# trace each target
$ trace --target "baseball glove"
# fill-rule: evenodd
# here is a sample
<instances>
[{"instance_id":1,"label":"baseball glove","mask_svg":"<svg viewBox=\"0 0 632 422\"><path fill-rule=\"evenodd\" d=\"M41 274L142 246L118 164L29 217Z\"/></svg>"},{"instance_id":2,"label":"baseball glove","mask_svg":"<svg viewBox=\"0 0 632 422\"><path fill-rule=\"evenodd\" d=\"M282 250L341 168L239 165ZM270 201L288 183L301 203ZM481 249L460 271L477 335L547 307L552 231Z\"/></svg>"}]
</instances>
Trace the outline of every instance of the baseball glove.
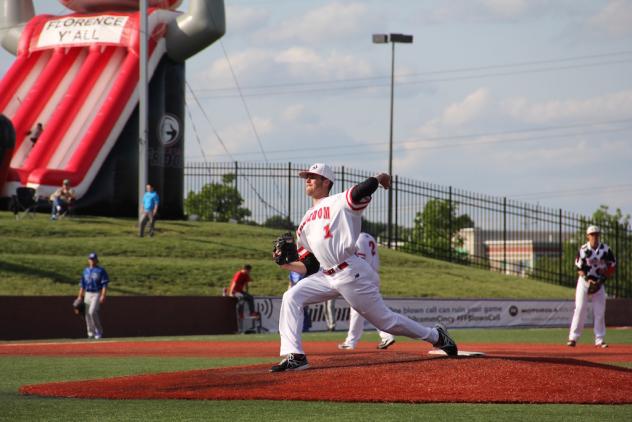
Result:
<instances>
[{"instance_id":1,"label":"baseball glove","mask_svg":"<svg viewBox=\"0 0 632 422\"><path fill-rule=\"evenodd\" d=\"M605 278L603 277L598 277L588 276L587 280L589 284L588 289L588 294L593 294L599 291L599 290L605 282Z\"/></svg>"},{"instance_id":2,"label":"baseball glove","mask_svg":"<svg viewBox=\"0 0 632 422\"><path fill-rule=\"evenodd\" d=\"M77 315L84 315L85 313L85 304L83 300L83 298L79 297L74 300L72 305L74 314Z\"/></svg>"},{"instance_id":3,"label":"baseball glove","mask_svg":"<svg viewBox=\"0 0 632 422\"><path fill-rule=\"evenodd\" d=\"M273 259L278 265L282 265L297 261L298 259L298 255L296 245L293 238L292 233L288 232L281 236L276 239L273 243L274 246L273 251Z\"/></svg>"}]
</instances>

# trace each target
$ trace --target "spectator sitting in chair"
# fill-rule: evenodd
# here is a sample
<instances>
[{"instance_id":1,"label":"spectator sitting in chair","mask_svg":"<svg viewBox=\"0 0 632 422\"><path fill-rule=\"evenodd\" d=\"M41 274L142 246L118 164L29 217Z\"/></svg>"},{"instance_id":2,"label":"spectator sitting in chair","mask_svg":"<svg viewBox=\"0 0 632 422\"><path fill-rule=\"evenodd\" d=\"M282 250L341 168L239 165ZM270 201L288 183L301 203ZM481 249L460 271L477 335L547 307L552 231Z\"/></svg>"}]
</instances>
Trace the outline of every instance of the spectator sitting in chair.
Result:
<instances>
[{"instance_id":1,"label":"spectator sitting in chair","mask_svg":"<svg viewBox=\"0 0 632 422\"><path fill-rule=\"evenodd\" d=\"M62 186L58 189L49 197L52 202L51 220L55 220L64 215L72 204L75 199L75 191L70 186L70 182L67 178L63 182Z\"/></svg>"},{"instance_id":2,"label":"spectator sitting in chair","mask_svg":"<svg viewBox=\"0 0 632 422\"><path fill-rule=\"evenodd\" d=\"M250 277L250 273L252 269L251 265L245 264L243 268L235 273L227 292L227 296L238 298L236 299L241 299L247 303L249 310L251 316L255 317L259 315L255 310L254 301L254 297L247 292L248 283L252 281Z\"/></svg>"}]
</instances>

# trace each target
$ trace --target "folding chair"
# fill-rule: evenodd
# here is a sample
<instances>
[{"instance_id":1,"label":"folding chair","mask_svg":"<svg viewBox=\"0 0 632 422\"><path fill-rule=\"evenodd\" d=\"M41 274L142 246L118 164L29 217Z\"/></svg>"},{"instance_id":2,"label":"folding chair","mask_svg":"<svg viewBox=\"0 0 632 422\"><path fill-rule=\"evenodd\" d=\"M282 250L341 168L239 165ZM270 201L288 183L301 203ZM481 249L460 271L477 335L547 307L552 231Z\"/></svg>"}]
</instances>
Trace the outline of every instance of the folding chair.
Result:
<instances>
[{"instance_id":1,"label":"folding chair","mask_svg":"<svg viewBox=\"0 0 632 422\"><path fill-rule=\"evenodd\" d=\"M12 196L10 208L13 212L17 220L27 217L35 217L32 213L36 211L37 204L36 191L34 188L24 187L20 187L16 189L16 194Z\"/></svg>"},{"instance_id":2,"label":"folding chair","mask_svg":"<svg viewBox=\"0 0 632 422\"><path fill-rule=\"evenodd\" d=\"M236 304L236 316L238 332L242 334L259 333L263 331L268 331L262 326L260 314L252 315L244 313L246 303L243 297L238 297ZM226 297L228 294L228 289L223 287L222 295ZM250 320L251 324L251 328L246 328L245 325L246 320Z\"/></svg>"},{"instance_id":3,"label":"folding chair","mask_svg":"<svg viewBox=\"0 0 632 422\"><path fill-rule=\"evenodd\" d=\"M248 313L244 312L244 310L246 303L243 298L238 298L236 309L237 318L238 326L238 332L244 334L261 333L263 330L260 314L251 315ZM246 328L246 321L250 320L250 328Z\"/></svg>"}]
</instances>

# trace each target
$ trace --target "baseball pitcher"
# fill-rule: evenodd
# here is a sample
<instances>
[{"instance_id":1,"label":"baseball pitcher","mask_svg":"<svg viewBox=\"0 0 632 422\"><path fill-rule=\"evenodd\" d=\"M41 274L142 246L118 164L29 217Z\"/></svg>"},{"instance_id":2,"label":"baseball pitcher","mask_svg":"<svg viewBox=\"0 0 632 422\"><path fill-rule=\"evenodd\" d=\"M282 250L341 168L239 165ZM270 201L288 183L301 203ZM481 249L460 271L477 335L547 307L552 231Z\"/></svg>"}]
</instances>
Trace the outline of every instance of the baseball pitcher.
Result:
<instances>
[{"instance_id":1,"label":"baseball pitcher","mask_svg":"<svg viewBox=\"0 0 632 422\"><path fill-rule=\"evenodd\" d=\"M390 176L385 173L380 173L338 194L328 195L335 180L333 170L325 164L317 163L299 174L305 181L306 194L312 198L312 205L303 218L296 232L298 260L282 259L284 251L276 249L273 254L275 261L284 269L306 274L305 278L293 288L284 293L280 313L279 329L281 340L280 355L285 357L279 364L272 367L271 372L306 369L309 365L302 346L301 330L303 321L303 306L335 298L340 295L356 310L378 329L396 335L402 335L427 341L451 356L457 355L457 345L442 325L438 324L433 328L425 327L406 317L393 312L384 304L378 288L379 276L365 260L355 255L357 239L360 233L362 213L371 201L371 196L381 184L385 189L390 187Z\"/></svg>"}]
</instances>

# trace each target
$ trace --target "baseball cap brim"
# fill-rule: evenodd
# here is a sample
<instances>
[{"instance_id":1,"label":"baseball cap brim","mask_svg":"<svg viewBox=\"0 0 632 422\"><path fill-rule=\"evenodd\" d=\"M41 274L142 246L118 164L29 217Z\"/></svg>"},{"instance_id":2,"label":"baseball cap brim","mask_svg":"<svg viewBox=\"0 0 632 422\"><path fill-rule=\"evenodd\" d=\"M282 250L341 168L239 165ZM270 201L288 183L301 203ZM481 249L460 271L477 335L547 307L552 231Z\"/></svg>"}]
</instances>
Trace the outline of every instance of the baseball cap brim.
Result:
<instances>
[{"instance_id":1,"label":"baseball cap brim","mask_svg":"<svg viewBox=\"0 0 632 422\"><path fill-rule=\"evenodd\" d=\"M321 176L317 173L311 172L308 170L303 170L298 173L299 177L304 178L311 174Z\"/></svg>"}]
</instances>

